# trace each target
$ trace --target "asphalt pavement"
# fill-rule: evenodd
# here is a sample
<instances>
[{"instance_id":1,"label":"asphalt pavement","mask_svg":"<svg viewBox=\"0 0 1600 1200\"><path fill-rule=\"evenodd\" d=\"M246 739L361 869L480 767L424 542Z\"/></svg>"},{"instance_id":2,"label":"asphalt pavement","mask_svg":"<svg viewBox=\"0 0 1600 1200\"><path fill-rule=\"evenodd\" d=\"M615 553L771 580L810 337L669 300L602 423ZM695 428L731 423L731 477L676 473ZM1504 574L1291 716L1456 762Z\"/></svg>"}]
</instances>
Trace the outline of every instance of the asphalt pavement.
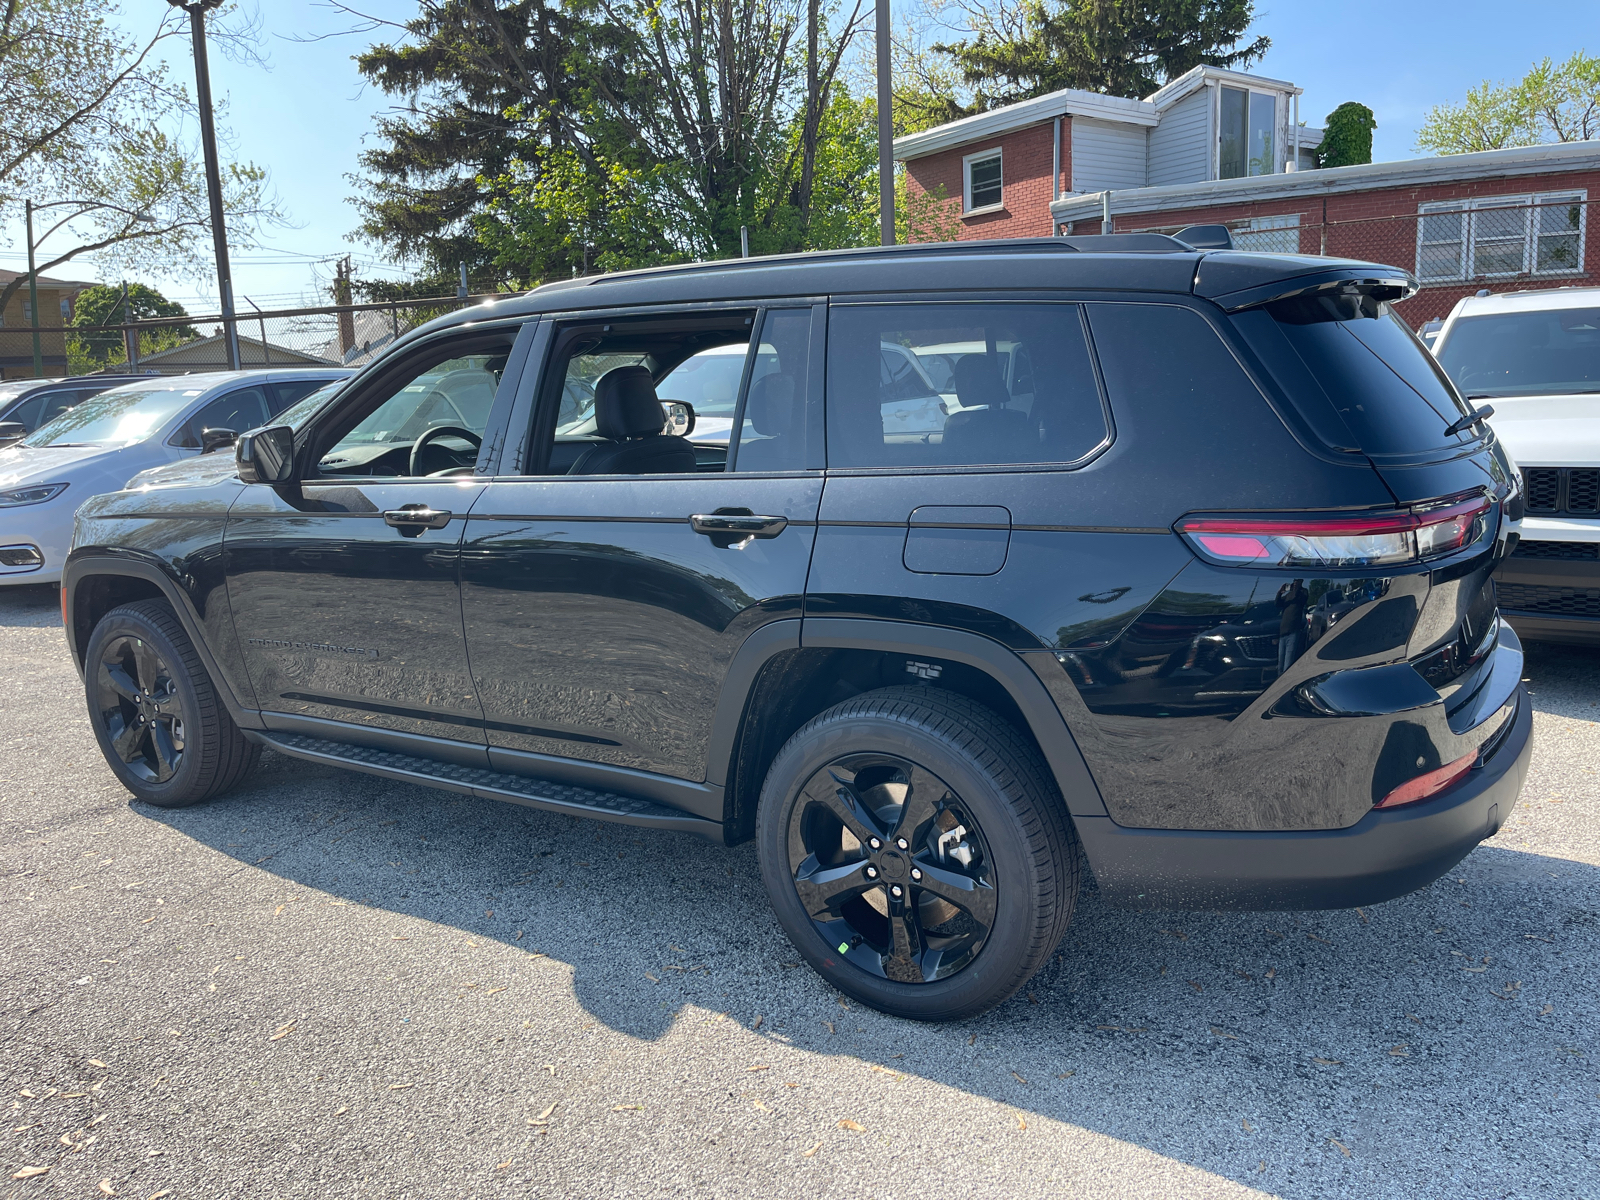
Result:
<instances>
[{"instance_id":1,"label":"asphalt pavement","mask_svg":"<svg viewBox=\"0 0 1600 1200\"><path fill-rule=\"evenodd\" d=\"M81 687L67 656L53 588L0 591L0 706L8 739L0 767L0 1102L7 1104L0 1197L841 1197L1414 1197L1600 1197L1600 651L1530 646L1536 751L1526 791L1505 828L1430 889L1368 910L1278 914L1120 913L1087 894L1057 956L1024 993L979 1020L939 1028L901 1022L845 1002L799 961L768 911L753 850L587 822L268 756L234 795L171 812L133 802L104 766L87 727Z\"/></svg>"}]
</instances>

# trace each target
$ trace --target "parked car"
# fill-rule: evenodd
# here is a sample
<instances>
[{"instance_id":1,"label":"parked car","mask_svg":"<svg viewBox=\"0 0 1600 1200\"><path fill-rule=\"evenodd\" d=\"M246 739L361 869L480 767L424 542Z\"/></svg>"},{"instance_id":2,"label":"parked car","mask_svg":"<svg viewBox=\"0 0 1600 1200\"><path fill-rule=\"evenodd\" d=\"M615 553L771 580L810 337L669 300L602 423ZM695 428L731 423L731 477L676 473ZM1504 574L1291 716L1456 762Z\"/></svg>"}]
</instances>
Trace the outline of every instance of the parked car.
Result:
<instances>
[{"instance_id":1,"label":"parked car","mask_svg":"<svg viewBox=\"0 0 1600 1200\"><path fill-rule=\"evenodd\" d=\"M147 375L91 375L65 378L12 380L0 382L0 448L12 444L75 405L108 389L148 380Z\"/></svg>"},{"instance_id":2,"label":"parked car","mask_svg":"<svg viewBox=\"0 0 1600 1200\"><path fill-rule=\"evenodd\" d=\"M97 494L121 490L129 477L144 468L227 446L240 429L257 426L331 379L348 376L347 369L312 369L213 373L172 377L148 377L100 393L62 412L15 445L0 450L0 585L49 583L60 580L70 542L75 508Z\"/></svg>"},{"instance_id":3,"label":"parked car","mask_svg":"<svg viewBox=\"0 0 1600 1200\"><path fill-rule=\"evenodd\" d=\"M969 1016L1010 997L1051 955L1071 918L1085 861L1105 901L1145 908L1320 908L1375 903L1432 882L1509 817L1529 762L1531 720L1517 635L1497 618L1490 575L1503 553L1512 475L1497 442L1390 306L1416 289L1406 272L1368 263L1193 249L1155 234L884 248L712 263L566 281L432 322L389 348L297 429L273 425L240 436L233 470L181 486L100 496L80 509L62 603L95 737L117 780L145 802L176 807L237 785L265 745L293 757L579 816L736 843L754 838L770 903L794 946L833 986L880 1010L929 1021ZM988 401L916 430L897 418L915 364L917 347L960 341L1026 349L1032 390L972 353L960 370ZM660 381L711 346L744 347L746 363L725 442L693 442L668 432ZM470 368L495 381L474 454L421 455L438 425L369 456L362 430L420 428L433 381ZM593 381L593 428L560 425L572 380Z\"/></svg>"},{"instance_id":4,"label":"parked car","mask_svg":"<svg viewBox=\"0 0 1600 1200\"><path fill-rule=\"evenodd\" d=\"M1471 401L1492 406L1491 425L1520 469L1525 510L1518 544L1495 574L1501 610L1525 638L1600 646L1600 288L1590 287L1467 297L1456 305L1440 334L1437 354L1444 369Z\"/></svg>"}]
</instances>

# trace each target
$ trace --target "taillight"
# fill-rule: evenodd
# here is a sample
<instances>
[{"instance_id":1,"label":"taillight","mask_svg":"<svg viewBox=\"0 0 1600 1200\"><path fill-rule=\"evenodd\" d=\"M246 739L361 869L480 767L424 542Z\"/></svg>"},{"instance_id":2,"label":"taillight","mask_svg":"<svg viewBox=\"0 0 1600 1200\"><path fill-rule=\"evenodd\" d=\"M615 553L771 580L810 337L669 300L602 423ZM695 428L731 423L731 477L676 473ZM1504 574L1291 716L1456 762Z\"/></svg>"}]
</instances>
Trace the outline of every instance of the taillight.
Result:
<instances>
[{"instance_id":1,"label":"taillight","mask_svg":"<svg viewBox=\"0 0 1600 1200\"><path fill-rule=\"evenodd\" d=\"M1195 516L1180 519L1174 527L1205 560L1225 565L1291 566L1362 566L1413 562L1442 555L1469 545L1481 536L1492 503L1486 495L1477 493L1425 505L1355 514L1252 514L1233 516Z\"/></svg>"},{"instance_id":2,"label":"taillight","mask_svg":"<svg viewBox=\"0 0 1600 1200\"><path fill-rule=\"evenodd\" d=\"M1394 789L1373 807L1380 809L1392 808L1420 801L1436 795L1453 785L1471 770L1478 759L1479 751L1475 750L1467 755L1451 763L1413 779Z\"/></svg>"}]
</instances>

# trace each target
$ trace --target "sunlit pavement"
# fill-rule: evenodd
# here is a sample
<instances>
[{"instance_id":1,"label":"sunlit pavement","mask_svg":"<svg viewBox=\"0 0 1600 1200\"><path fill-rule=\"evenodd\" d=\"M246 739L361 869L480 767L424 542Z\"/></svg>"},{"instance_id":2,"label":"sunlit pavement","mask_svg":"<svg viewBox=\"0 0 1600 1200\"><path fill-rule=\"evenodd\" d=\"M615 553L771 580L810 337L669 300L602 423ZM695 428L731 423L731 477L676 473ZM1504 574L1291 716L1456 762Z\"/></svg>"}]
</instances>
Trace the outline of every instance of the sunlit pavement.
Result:
<instances>
[{"instance_id":1,"label":"sunlit pavement","mask_svg":"<svg viewBox=\"0 0 1600 1200\"><path fill-rule=\"evenodd\" d=\"M1086 896L1057 957L1020 997L974 1023L926 1028L849 1006L801 965L768 912L752 851L544 814L270 757L235 795L173 813L133 803L99 760L49 588L0 591L0 704L9 737L0 780L2 1098L9 1107L0 1196L565 1196L1006 1196L1567 1197L1600 1195L1600 652L1530 646L1537 751L1524 797L1504 830L1426 892L1367 910L1295 914L1126 914Z\"/></svg>"}]
</instances>

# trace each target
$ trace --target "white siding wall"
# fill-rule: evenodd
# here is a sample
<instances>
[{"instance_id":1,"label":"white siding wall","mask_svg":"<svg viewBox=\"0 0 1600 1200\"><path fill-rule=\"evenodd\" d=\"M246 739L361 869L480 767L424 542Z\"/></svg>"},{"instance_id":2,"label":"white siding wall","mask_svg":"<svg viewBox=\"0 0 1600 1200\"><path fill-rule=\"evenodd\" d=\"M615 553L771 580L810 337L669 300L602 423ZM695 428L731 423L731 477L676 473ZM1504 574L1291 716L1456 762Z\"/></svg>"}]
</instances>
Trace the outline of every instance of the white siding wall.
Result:
<instances>
[{"instance_id":1,"label":"white siding wall","mask_svg":"<svg viewBox=\"0 0 1600 1200\"><path fill-rule=\"evenodd\" d=\"M1071 126L1072 187L1074 191L1084 192L1141 187L1146 185L1146 126L1075 117Z\"/></svg>"},{"instance_id":2,"label":"white siding wall","mask_svg":"<svg viewBox=\"0 0 1600 1200\"><path fill-rule=\"evenodd\" d=\"M1209 176L1210 160L1208 140L1208 107L1215 91L1207 86L1161 113L1160 123L1149 131L1148 162L1148 181L1150 186L1178 185L1206 181Z\"/></svg>"}]
</instances>

